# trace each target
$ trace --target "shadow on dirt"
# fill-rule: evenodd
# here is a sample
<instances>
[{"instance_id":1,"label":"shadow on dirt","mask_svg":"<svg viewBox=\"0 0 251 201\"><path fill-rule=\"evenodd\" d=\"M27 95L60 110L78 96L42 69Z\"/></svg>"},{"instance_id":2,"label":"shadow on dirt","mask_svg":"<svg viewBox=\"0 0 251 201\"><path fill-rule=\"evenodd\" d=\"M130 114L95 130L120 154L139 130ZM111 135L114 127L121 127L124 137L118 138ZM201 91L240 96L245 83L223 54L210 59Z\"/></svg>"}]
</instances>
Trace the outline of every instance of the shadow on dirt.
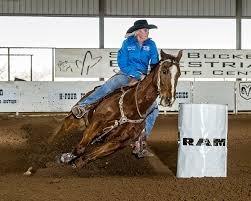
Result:
<instances>
[{"instance_id":1,"label":"shadow on dirt","mask_svg":"<svg viewBox=\"0 0 251 201\"><path fill-rule=\"evenodd\" d=\"M177 142L173 141L169 141L171 142L154 142L150 143L151 148L159 159L171 170L174 175L176 175L177 166L177 162L178 148Z\"/></svg>"}]
</instances>

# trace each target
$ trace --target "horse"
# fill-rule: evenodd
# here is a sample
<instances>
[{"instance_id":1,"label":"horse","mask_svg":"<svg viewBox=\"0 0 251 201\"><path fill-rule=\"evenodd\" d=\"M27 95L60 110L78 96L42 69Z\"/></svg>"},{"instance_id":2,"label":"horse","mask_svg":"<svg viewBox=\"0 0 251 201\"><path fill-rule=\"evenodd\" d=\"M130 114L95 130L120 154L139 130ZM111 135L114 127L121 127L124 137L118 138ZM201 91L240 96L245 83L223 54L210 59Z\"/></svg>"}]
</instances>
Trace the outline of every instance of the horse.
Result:
<instances>
[{"instance_id":1,"label":"horse","mask_svg":"<svg viewBox=\"0 0 251 201\"><path fill-rule=\"evenodd\" d=\"M80 142L73 148L72 152L61 156L65 157L69 156L69 160L63 161L64 162L70 164L75 168L81 168L86 164L94 160L111 154L118 150L123 148L139 137L144 128L147 109L151 106L158 96L160 97L160 105L171 107L175 100L177 81L181 74L179 63L182 56L182 51L180 50L176 56L167 54L162 50L160 52L161 58L160 62L154 66L149 74L144 79L133 86L128 86L115 91L97 103L91 108L89 113L85 115L82 119L76 119L71 113L65 120L59 132L63 133L71 129L82 125L83 136Z\"/></svg>"}]
</instances>

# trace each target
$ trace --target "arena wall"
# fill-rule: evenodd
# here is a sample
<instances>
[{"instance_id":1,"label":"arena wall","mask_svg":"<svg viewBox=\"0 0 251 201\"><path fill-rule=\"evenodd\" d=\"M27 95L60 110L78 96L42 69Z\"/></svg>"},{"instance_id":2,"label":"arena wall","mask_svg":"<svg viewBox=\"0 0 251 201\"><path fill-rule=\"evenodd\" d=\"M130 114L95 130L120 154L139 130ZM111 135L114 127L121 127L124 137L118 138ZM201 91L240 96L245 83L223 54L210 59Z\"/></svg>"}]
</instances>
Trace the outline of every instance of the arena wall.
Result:
<instances>
[{"instance_id":1,"label":"arena wall","mask_svg":"<svg viewBox=\"0 0 251 201\"><path fill-rule=\"evenodd\" d=\"M83 82L1 82L0 91L0 112L68 112L75 103L86 93L95 87L102 84L102 81L87 81ZM172 107L168 108L160 106L159 107L161 113L166 113L171 111L176 112L179 110L179 104L186 103L192 103L199 104L197 103L216 104L227 104L229 112L234 112L251 111L251 104L250 100L251 96L251 82L218 82L204 81L200 82L198 81L194 82L190 81L180 81L178 84L176 94L176 101Z\"/></svg>"}]
</instances>

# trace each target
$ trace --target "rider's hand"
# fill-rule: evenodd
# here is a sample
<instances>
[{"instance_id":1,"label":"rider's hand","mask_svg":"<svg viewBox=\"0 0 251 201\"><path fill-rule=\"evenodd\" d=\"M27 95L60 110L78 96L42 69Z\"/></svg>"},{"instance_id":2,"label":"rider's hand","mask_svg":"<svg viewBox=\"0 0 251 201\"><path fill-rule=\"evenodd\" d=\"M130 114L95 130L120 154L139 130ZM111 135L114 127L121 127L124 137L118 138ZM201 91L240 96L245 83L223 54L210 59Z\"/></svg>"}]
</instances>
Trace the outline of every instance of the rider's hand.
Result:
<instances>
[{"instance_id":1,"label":"rider's hand","mask_svg":"<svg viewBox=\"0 0 251 201\"><path fill-rule=\"evenodd\" d=\"M138 81L138 80L132 77L131 78L128 85L131 86L135 85Z\"/></svg>"},{"instance_id":2,"label":"rider's hand","mask_svg":"<svg viewBox=\"0 0 251 201\"><path fill-rule=\"evenodd\" d=\"M146 76L147 75L141 74L140 80L142 81Z\"/></svg>"},{"instance_id":3,"label":"rider's hand","mask_svg":"<svg viewBox=\"0 0 251 201\"><path fill-rule=\"evenodd\" d=\"M141 74L140 76L140 80L135 79L137 78L131 77L130 83L129 81L129 86L133 86L134 85L138 82L143 80L146 76L147 75Z\"/></svg>"}]
</instances>

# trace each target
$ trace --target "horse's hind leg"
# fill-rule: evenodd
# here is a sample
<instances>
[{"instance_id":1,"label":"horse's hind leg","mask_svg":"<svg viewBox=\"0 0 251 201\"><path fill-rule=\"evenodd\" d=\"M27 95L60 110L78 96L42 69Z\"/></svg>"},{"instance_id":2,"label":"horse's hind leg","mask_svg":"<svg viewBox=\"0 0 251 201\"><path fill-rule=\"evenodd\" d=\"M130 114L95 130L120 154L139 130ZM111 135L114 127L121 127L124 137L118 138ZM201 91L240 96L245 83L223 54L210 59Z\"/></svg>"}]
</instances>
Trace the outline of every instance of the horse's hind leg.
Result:
<instances>
[{"instance_id":1,"label":"horse's hind leg","mask_svg":"<svg viewBox=\"0 0 251 201\"><path fill-rule=\"evenodd\" d=\"M124 147L129 143L130 139L134 139L135 137L139 135L139 133L143 128L143 124L141 124L136 127L135 128L135 124L124 124L118 128L108 135L106 139L107 141L105 142L101 145L93 149L88 152L88 151L82 156L81 156L73 161L77 168L80 168L90 161L92 161L98 158L102 158L103 157L111 154L120 149Z\"/></svg>"},{"instance_id":2,"label":"horse's hind leg","mask_svg":"<svg viewBox=\"0 0 251 201\"><path fill-rule=\"evenodd\" d=\"M75 156L80 156L85 151L85 147L97 136L97 134L102 132L103 124L103 122L101 121L95 121L91 123L84 132L83 134L83 138L82 139L74 149L73 148L72 154L77 155Z\"/></svg>"},{"instance_id":3,"label":"horse's hind leg","mask_svg":"<svg viewBox=\"0 0 251 201\"><path fill-rule=\"evenodd\" d=\"M82 168L85 164L98 158L101 158L105 156L109 155L113 153L117 150L126 146L127 142L128 141L121 142L118 140L110 141L96 148L89 153L86 153L85 155L78 158L74 161L74 164L76 168Z\"/></svg>"}]
</instances>

